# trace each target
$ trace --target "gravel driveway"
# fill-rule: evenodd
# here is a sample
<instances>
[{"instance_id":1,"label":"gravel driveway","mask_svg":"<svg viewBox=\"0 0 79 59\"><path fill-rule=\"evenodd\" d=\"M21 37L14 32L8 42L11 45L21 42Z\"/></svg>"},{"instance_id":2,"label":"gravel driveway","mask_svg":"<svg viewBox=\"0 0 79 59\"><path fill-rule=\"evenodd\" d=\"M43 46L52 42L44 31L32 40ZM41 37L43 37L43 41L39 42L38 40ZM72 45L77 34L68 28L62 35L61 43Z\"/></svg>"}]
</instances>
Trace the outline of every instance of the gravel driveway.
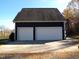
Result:
<instances>
[{"instance_id":1,"label":"gravel driveway","mask_svg":"<svg viewBox=\"0 0 79 59\"><path fill-rule=\"evenodd\" d=\"M70 51L75 51L76 50L77 52L78 48L78 44L79 42L76 40L70 41L72 40L63 40L61 41L49 42L42 44L22 44L18 45L20 44L12 45L1 45L0 48L0 53L37 53L49 51L65 51L63 50L67 51L65 50Z\"/></svg>"}]
</instances>

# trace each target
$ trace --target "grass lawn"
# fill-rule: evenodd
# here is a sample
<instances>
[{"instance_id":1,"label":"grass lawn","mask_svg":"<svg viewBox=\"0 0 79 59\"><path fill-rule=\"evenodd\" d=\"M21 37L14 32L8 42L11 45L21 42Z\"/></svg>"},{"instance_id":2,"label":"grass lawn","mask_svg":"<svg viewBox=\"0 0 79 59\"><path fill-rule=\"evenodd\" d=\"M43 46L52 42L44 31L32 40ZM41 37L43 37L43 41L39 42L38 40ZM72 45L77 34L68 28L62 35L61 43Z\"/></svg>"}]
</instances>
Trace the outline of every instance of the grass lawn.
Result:
<instances>
[{"instance_id":1,"label":"grass lawn","mask_svg":"<svg viewBox=\"0 0 79 59\"><path fill-rule=\"evenodd\" d=\"M9 39L0 39L0 44L6 44L7 41L9 41Z\"/></svg>"},{"instance_id":2,"label":"grass lawn","mask_svg":"<svg viewBox=\"0 0 79 59\"><path fill-rule=\"evenodd\" d=\"M79 39L79 35L73 35L75 36L70 36L72 37L70 38Z\"/></svg>"},{"instance_id":3,"label":"grass lawn","mask_svg":"<svg viewBox=\"0 0 79 59\"><path fill-rule=\"evenodd\" d=\"M79 52L45 52L43 53L37 53L25 54L14 54L4 55L0 55L0 59L79 59Z\"/></svg>"}]
</instances>

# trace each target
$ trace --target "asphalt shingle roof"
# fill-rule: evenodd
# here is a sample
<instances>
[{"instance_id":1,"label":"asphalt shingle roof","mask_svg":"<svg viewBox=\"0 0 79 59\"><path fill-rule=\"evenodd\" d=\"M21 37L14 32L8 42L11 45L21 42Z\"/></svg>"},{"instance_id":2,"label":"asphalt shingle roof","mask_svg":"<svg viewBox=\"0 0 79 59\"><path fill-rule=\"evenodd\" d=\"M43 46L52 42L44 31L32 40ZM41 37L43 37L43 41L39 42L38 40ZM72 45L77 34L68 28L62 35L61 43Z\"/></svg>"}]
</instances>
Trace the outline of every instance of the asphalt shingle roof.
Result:
<instances>
[{"instance_id":1,"label":"asphalt shingle roof","mask_svg":"<svg viewBox=\"0 0 79 59\"><path fill-rule=\"evenodd\" d=\"M35 21L65 21L65 20L63 16L59 11L57 8L23 8L16 16L14 20L14 22L20 21L25 22L32 21L30 22Z\"/></svg>"}]
</instances>

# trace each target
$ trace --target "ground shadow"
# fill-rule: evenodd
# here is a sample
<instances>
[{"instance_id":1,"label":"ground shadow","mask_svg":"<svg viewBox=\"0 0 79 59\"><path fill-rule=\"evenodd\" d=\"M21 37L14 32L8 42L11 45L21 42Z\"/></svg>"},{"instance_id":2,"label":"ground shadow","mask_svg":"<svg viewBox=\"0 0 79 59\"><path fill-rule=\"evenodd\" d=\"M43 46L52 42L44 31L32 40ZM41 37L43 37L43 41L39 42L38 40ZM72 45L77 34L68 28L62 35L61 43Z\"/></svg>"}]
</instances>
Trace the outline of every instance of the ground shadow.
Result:
<instances>
[{"instance_id":1,"label":"ground shadow","mask_svg":"<svg viewBox=\"0 0 79 59\"><path fill-rule=\"evenodd\" d=\"M26 40L22 41L18 40L13 41L7 40L5 41L1 41L0 46L1 44L4 45L15 45L20 44L18 45L22 44L20 45L25 44L44 44L50 42L54 42L59 40Z\"/></svg>"}]
</instances>

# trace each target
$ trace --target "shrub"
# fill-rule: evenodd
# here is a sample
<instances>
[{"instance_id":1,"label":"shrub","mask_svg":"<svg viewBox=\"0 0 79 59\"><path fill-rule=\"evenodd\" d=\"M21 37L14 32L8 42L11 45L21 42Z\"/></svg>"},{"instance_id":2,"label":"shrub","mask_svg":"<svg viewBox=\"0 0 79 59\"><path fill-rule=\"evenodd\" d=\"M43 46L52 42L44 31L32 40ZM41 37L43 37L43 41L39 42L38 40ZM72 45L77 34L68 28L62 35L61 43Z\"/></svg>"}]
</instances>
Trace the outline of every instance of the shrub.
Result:
<instances>
[{"instance_id":1,"label":"shrub","mask_svg":"<svg viewBox=\"0 0 79 59\"><path fill-rule=\"evenodd\" d=\"M12 32L9 37L10 40L13 41L14 41L14 33Z\"/></svg>"}]
</instances>

